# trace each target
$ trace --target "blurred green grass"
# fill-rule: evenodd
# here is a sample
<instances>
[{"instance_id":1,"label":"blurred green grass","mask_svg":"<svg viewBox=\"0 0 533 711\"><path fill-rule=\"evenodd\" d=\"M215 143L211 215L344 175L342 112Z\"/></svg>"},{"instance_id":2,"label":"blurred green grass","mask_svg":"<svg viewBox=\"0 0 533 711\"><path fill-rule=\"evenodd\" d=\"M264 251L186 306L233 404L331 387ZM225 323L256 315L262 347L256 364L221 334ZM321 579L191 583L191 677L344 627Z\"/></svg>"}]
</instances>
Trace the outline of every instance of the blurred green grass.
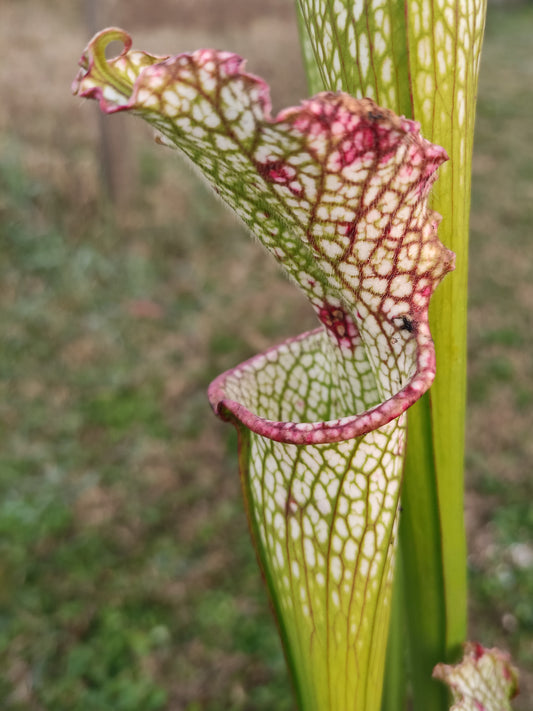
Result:
<instances>
[{"instance_id":1,"label":"blurred green grass","mask_svg":"<svg viewBox=\"0 0 533 711\"><path fill-rule=\"evenodd\" d=\"M530 709L533 693L533 481L531 474L533 462L532 430L533 426L533 157L533 111L531 34L533 27L532 5L510 5L489 8L480 84L476 130L470 259L469 402L467 441L468 503L472 636L486 644L509 648L522 671L522 693L515 703L516 709Z\"/></svg>"},{"instance_id":2,"label":"blurred green grass","mask_svg":"<svg viewBox=\"0 0 533 711\"><path fill-rule=\"evenodd\" d=\"M234 431L214 420L204 390L214 376L253 353L314 323L304 302L233 219L174 156L139 150L141 190L124 216L94 197L82 198L75 190L35 176L24 161L24 148L15 134L3 137L0 159L0 242L2 350L0 373L0 690L4 711L156 711L289 710L292 700L280 648L249 540L241 506ZM532 219L533 179L532 7L490 8L479 98L472 222L468 459L472 637L510 649L525 670L533 663L533 512L532 445L533 359ZM516 708L529 708L524 695ZM532 688L526 672L525 693Z\"/></svg>"}]
</instances>

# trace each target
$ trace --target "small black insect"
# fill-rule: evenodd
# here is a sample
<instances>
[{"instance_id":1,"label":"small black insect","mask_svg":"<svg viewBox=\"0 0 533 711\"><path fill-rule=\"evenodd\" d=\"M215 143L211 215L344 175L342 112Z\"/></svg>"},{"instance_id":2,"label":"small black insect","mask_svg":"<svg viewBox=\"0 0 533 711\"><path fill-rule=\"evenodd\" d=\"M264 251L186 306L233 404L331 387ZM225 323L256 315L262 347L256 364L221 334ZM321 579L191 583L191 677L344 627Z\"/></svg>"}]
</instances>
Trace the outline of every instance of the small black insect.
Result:
<instances>
[{"instance_id":1,"label":"small black insect","mask_svg":"<svg viewBox=\"0 0 533 711\"><path fill-rule=\"evenodd\" d=\"M413 322L405 316L401 316L402 321L402 325L400 326L400 330L405 330L411 333L414 331L414 327Z\"/></svg>"},{"instance_id":2,"label":"small black insect","mask_svg":"<svg viewBox=\"0 0 533 711\"><path fill-rule=\"evenodd\" d=\"M410 332L408 333L413 333L415 330L416 322L410 319L407 316L403 315L401 316L395 317L391 320L395 321L397 320L401 321L401 325L399 326L399 330L404 330Z\"/></svg>"},{"instance_id":3,"label":"small black insect","mask_svg":"<svg viewBox=\"0 0 533 711\"><path fill-rule=\"evenodd\" d=\"M369 111L367 115L369 119L374 120L380 120L384 118L385 118L385 116L382 112L376 111Z\"/></svg>"}]
</instances>

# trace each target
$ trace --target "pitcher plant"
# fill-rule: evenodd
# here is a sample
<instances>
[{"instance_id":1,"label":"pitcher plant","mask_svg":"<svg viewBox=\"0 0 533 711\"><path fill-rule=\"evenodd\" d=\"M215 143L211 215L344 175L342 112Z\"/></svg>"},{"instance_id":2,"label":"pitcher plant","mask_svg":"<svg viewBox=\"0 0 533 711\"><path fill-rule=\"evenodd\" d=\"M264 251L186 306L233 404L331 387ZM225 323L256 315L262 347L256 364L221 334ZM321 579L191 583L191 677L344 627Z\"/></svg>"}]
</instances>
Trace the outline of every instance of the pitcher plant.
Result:
<instances>
[{"instance_id":1,"label":"pitcher plant","mask_svg":"<svg viewBox=\"0 0 533 711\"><path fill-rule=\"evenodd\" d=\"M207 49L167 57L134 50L128 33L111 27L93 37L83 56L73 90L80 96L96 98L105 114L131 110L157 128L157 141L183 152L308 298L318 318L318 328L291 338L219 376L209 387L209 400L216 414L237 427L240 473L249 526L272 603L300 709L307 711L378 711L381 705L399 521L406 448L406 411L422 399L435 378L436 360L427 317L431 296L445 275L454 268L455 255L438 240L437 231L443 213L449 244L464 258L474 102L467 90L475 83L482 23L481 12L455 79L445 72L450 25L431 35L424 7L411 11L388 38L396 11L390 3L380 16L375 5L301 0L300 11L312 90L319 92L307 100L272 117L268 85L245 70L243 60L235 54ZM450 533L451 520L442 521L444 505L457 517L459 472L447 485L441 483L441 468L462 459L462 429L451 456L431 428L443 427L443 436L456 436L443 400L432 407L433 421L423 420L430 408L426 399L415 417L409 439L406 501L412 517L436 517L422 537L412 520L404 535L412 554L404 550L406 589L419 585L419 576L439 577L439 590L415 591L409 605L429 604L428 614L437 615L438 639L429 661L448 662L448 650L464 639L462 573L458 573L459 593L450 593L446 585L457 570L447 546L457 543L463 556L462 531ZM464 305L454 301L465 290L463 261L458 283L446 292L448 316L442 302L435 310L438 336L455 352L453 363L445 366L440 388L462 408ZM458 703L485 703L486 662L494 651L476 647L476 664L468 647L462 667L441 666L436 673L450 685ZM426 710L442 709L443 690L430 678L417 685L429 662L413 674L416 703L427 693ZM414 637L412 660L431 644L432 627L407 616ZM497 656L498 683L506 700L516 683L509 662ZM405 684L399 680L387 693L403 709ZM125 46L118 58L106 59L106 46L117 39ZM436 87L445 99L431 112L426 99ZM427 139L456 137L461 130L464 138L443 148ZM436 548L439 555L429 563L416 557ZM454 708L500 710L489 704ZM449 618L448 607L456 601L455 620ZM388 51L376 39L379 27ZM417 46L414 64L404 64ZM421 124L398 114L414 114ZM429 496L431 508L420 510Z\"/></svg>"}]
</instances>

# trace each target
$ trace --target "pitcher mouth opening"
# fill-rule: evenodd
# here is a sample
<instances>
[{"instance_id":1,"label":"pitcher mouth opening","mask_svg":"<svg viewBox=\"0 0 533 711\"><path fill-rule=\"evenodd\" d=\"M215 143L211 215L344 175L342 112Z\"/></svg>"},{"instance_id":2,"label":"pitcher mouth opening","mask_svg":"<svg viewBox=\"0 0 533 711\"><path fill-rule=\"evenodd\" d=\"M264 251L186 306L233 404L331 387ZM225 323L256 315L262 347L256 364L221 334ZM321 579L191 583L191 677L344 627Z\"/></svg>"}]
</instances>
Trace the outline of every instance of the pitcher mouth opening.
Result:
<instances>
[{"instance_id":1,"label":"pitcher mouth opening","mask_svg":"<svg viewBox=\"0 0 533 711\"><path fill-rule=\"evenodd\" d=\"M435 374L435 356L432 341L427 344L422 357L418 358L419 368L409 382L390 398L360 412L329 420L308 420L300 418L298 408L305 415L305 402L300 409L297 397L284 409L297 415L287 420L277 420L268 418L268 407L250 407L251 401L257 401L258 387L264 388L267 381L275 386L275 379L279 372L279 363L288 359L295 362L307 353L306 346L324 336L324 329L320 327L283 342L223 373L212 382L208 390L208 396L211 407L218 416L239 426L244 426L256 434L282 443L300 445L340 442L361 436L386 424L400 416L430 388Z\"/></svg>"}]
</instances>

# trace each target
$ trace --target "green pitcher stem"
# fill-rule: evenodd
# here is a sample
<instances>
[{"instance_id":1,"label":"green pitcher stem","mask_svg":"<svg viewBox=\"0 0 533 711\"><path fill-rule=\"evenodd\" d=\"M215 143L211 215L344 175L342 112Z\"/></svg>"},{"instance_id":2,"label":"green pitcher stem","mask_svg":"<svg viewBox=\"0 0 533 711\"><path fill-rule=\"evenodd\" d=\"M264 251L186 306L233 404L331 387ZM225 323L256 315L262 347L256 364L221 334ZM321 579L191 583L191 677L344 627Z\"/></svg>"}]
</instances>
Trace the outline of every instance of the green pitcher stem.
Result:
<instances>
[{"instance_id":1,"label":"green pitcher stem","mask_svg":"<svg viewBox=\"0 0 533 711\"><path fill-rule=\"evenodd\" d=\"M299 448L259 437L239 427L241 478L248 517L258 556L274 608L300 708L304 711L350 711L354 709L376 710L380 708L381 690L389 617L393 567L397 537L397 513L400 484L397 471L384 471L379 464L372 473L357 467L365 450L375 451L374 434L338 445ZM401 429L394 422L376 434L388 441L382 455L393 454L398 446ZM281 466L275 472L267 462L274 458ZM300 504L303 491L308 492L305 509ZM279 500L286 499L285 513L280 513ZM338 465L328 470L328 459ZM372 501L365 510L363 501Z\"/></svg>"}]
</instances>

